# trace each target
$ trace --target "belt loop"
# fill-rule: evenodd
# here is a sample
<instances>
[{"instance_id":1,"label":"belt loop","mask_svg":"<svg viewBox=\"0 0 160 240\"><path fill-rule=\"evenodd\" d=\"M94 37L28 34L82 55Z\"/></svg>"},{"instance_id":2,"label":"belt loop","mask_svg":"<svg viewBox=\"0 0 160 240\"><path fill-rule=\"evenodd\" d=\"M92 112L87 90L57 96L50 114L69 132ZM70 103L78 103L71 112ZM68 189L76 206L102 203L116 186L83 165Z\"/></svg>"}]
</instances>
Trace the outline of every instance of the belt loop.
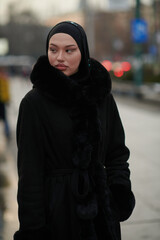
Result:
<instances>
[{"instance_id":1,"label":"belt loop","mask_svg":"<svg viewBox=\"0 0 160 240\"><path fill-rule=\"evenodd\" d=\"M88 194L90 185L90 182L88 172L87 170L83 170L75 169L75 170L72 175L72 191L75 197L80 200L84 199ZM83 184L82 189L82 194L79 190L80 182L80 178L82 178L83 183L81 184Z\"/></svg>"}]
</instances>

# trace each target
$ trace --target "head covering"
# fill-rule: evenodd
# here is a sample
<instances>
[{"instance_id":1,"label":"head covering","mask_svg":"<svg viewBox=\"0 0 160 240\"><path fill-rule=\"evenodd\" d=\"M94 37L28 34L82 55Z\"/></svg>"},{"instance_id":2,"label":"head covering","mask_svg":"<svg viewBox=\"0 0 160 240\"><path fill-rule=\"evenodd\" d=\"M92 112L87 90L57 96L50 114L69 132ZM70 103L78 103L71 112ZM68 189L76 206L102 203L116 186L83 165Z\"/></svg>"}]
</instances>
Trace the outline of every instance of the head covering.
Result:
<instances>
[{"instance_id":1,"label":"head covering","mask_svg":"<svg viewBox=\"0 0 160 240\"><path fill-rule=\"evenodd\" d=\"M48 53L48 49L49 43L50 38L55 34L60 33L65 33L70 35L76 42L80 50L81 54L81 62L79 68L79 72L82 77L86 76L89 74L89 70L90 60L88 44L87 37L85 32L83 28L78 24L74 22L70 21L63 21L65 22L61 22L54 26L50 31L47 37L46 46L46 53Z\"/></svg>"}]
</instances>

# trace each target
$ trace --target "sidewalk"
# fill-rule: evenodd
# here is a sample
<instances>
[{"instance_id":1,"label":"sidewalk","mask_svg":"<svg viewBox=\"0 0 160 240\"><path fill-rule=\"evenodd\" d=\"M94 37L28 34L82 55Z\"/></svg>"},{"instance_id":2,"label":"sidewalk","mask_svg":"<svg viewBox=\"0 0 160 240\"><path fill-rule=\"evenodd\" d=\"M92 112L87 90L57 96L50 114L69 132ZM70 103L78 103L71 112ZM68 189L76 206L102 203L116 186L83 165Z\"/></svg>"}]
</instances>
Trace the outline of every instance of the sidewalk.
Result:
<instances>
[{"instance_id":1,"label":"sidewalk","mask_svg":"<svg viewBox=\"0 0 160 240\"><path fill-rule=\"evenodd\" d=\"M10 148L10 144L6 139L3 133L3 125L1 121L0 123L0 240L12 240L14 231L18 228L17 210L16 197L17 180L16 173L16 166L13 158L11 155Z\"/></svg>"},{"instance_id":2,"label":"sidewalk","mask_svg":"<svg viewBox=\"0 0 160 240\"><path fill-rule=\"evenodd\" d=\"M6 161L4 152L5 146L5 140L2 133L2 128L0 124L0 240L2 239L3 223L3 212L5 209L5 201L3 195L3 189L5 189L1 186L4 186L6 181L4 180L6 180L4 176L4 168L3 170L5 159Z\"/></svg>"},{"instance_id":3,"label":"sidewalk","mask_svg":"<svg viewBox=\"0 0 160 240\"><path fill-rule=\"evenodd\" d=\"M136 205L132 215L127 221L121 223L122 229L122 240L160 240L160 185L159 187L160 179L160 163L159 159L160 155L160 111L160 107L159 102L154 103L150 101L146 100L141 101L137 99L133 98L124 97L116 96L116 101L118 105L122 121L124 125L126 136L126 143L129 148L131 153L129 161L131 173L132 186L136 199Z\"/></svg>"},{"instance_id":4,"label":"sidewalk","mask_svg":"<svg viewBox=\"0 0 160 240\"><path fill-rule=\"evenodd\" d=\"M14 232L18 229L19 225L18 220L18 216L17 193L17 172L16 161L17 157L16 138L15 134L16 124L18 113L19 105L22 98L25 94L27 92L31 89L31 84L27 80L20 77L15 77L10 79L11 101L7 107L8 117L9 122L11 130L11 138L9 142L7 142L4 136L3 131L3 125L0 120L0 155L4 155L6 160L4 164L0 165L0 170L3 165L3 170L9 182L8 186L4 188L0 188L3 196L6 208L4 212L0 211L0 240L12 240ZM1 214L3 217L3 227L2 224L2 219Z\"/></svg>"},{"instance_id":5,"label":"sidewalk","mask_svg":"<svg viewBox=\"0 0 160 240\"><path fill-rule=\"evenodd\" d=\"M112 84L112 90L115 95L125 96L131 98L133 98L140 101L140 102L149 104L153 105L155 104L160 106L160 84L146 84L138 87L133 84L133 83L125 81L126 82L120 81L113 81Z\"/></svg>"}]
</instances>

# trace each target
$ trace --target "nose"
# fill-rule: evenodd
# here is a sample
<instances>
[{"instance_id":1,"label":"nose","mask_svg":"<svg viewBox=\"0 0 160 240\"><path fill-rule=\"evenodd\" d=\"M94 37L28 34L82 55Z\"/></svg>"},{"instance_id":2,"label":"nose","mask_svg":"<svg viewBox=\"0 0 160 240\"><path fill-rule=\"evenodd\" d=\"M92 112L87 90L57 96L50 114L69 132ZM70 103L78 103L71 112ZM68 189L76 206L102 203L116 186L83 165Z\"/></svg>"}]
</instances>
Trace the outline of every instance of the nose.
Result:
<instances>
[{"instance_id":1,"label":"nose","mask_svg":"<svg viewBox=\"0 0 160 240\"><path fill-rule=\"evenodd\" d=\"M64 60L64 56L63 51L59 51L57 57L58 62L59 61L63 61Z\"/></svg>"}]
</instances>

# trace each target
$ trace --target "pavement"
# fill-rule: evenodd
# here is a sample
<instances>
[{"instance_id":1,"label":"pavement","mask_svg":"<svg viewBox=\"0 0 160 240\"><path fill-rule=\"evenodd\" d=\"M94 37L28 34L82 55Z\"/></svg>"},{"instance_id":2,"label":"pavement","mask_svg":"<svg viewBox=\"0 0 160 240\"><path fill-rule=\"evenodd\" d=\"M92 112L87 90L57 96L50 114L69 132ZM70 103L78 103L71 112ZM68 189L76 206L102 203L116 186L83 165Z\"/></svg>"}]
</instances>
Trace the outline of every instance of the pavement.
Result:
<instances>
[{"instance_id":1,"label":"pavement","mask_svg":"<svg viewBox=\"0 0 160 240\"><path fill-rule=\"evenodd\" d=\"M131 98L137 101L138 99L139 101L139 103L146 103L153 106L154 105L156 105L160 107L160 83L152 83L144 84L140 86L137 86L130 82L124 81L118 81L118 80L112 82L112 89L114 94L120 96Z\"/></svg>"},{"instance_id":2,"label":"pavement","mask_svg":"<svg viewBox=\"0 0 160 240\"><path fill-rule=\"evenodd\" d=\"M4 178L9 184L0 187L0 240L12 240L14 232L18 229L19 225L18 221L17 190L17 184L18 180L17 175L16 160L17 156L16 141L16 136L15 132L18 113L18 108L21 100L25 93L31 89L31 85L26 79L22 79L18 77L11 79L10 84L11 101L7 108L8 118L11 130L11 137L9 141L6 138L4 134L4 126L2 121L0 121L0 177L2 174Z\"/></svg>"},{"instance_id":3,"label":"pavement","mask_svg":"<svg viewBox=\"0 0 160 240\"><path fill-rule=\"evenodd\" d=\"M158 92L147 95L148 88L145 86L138 97L133 94L133 86L126 85L122 87L122 85L113 82L113 93L115 96L125 126L131 137L128 141L133 156L130 164L131 172L131 177L133 185L133 190L136 197L136 207L131 217L125 222L121 223L122 235L122 240L160 240L160 189L159 185L160 179L160 168L158 154L160 155L159 146L157 148L157 142L160 141L159 133L160 127L160 96ZM15 133L15 124L18 112L18 108L17 107L23 95L30 89L30 85L20 79L14 79L11 83L13 101L9 107L9 118L12 131L12 136L9 142L8 142L3 133L3 123L0 121L0 173L6 176L6 180L7 184L3 187L0 187L0 240L13 240L13 233L18 229L17 206L16 198L17 188L16 152ZM145 139L143 141L144 149L147 148L142 153L141 149L142 141L141 137L145 133L144 124L147 126ZM139 129L137 130L135 123L138 118L139 120ZM148 149L151 143L153 146L153 150ZM155 127L153 132L152 127ZM137 165L137 160L139 161Z\"/></svg>"},{"instance_id":4,"label":"pavement","mask_svg":"<svg viewBox=\"0 0 160 240\"><path fill-rule=\"evenodd\" d=\"M126 143L130 150L131 154L129 161L131 172L132 187L136 198L136 206L131 217L126 221L121 224L122 228L122 240L160 240L160 169L160 163L159 159L160 155L160 150L159 146L160 140L160 110L159 105L155 104L152 105L138 100L133 100L132 98L116 97L116 101L118 105L122 121L125 128L126 138Z\"/></svg>"},{"instance_id":5,"label":"pavement","mask_svg":"<svg viewBox=\"0 0 160 240\"><path fill-rule=\"evenodd\" d=\"M3 133L3 125L1 121L0 126L0 178L1 182L0 187L0 240L8 240L12 239L13 232L18 228L18 222L17 213L18 211L16 199L17 187L17 177L15 159L11 151L12 147L10 146L13 144L14 138L10 139L10 141L8 141L5 137Z\"/></svg>"},{"instance_id":6,"label":"pavement","mask_svg":"<svg viewBox=\"0 0 160 240\"><path fill-rule=\"evenodd\" d=\"M160 84L151 84L143 85L138 87L126 82L113 82L113 92L117 101L121 116L127 130L130 136L127 143L130 149L131 153L130 167L131 171L131 178L133 189L136 199L136 206L130 218L121 224L122 236L122 240L160 240L160 188L159 184L160 180L160 166L159 162L160 152L159 146L160 142L160 138L159 134L160 130Z\"/></svg>"}]
</instances>

